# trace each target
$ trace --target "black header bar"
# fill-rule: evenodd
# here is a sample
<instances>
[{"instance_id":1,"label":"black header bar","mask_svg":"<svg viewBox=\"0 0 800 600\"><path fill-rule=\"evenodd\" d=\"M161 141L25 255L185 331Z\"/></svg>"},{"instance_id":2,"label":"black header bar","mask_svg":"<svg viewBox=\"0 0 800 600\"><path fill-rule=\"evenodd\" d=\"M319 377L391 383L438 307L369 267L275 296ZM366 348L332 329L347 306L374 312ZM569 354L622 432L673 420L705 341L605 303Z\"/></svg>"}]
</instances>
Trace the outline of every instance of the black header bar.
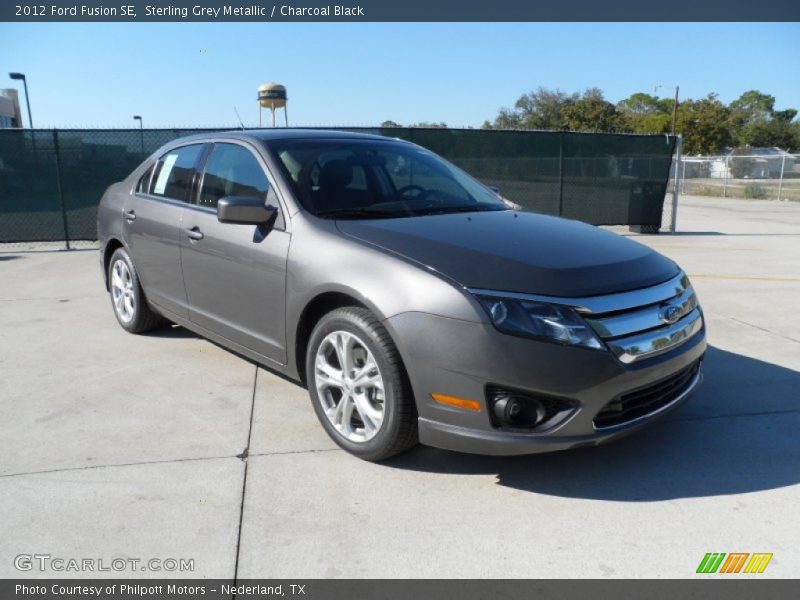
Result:
<instances>
[{"instance_id":1,"label":"black header bar","mask_svg":"<svg viewBox=\"0 0 800 600\"><path fill-rule=\"evenodd\" d=\"M797 582L790 580L757 579L734 576L727 578L711 575L704 579L684 580L301 580L245 580L233 581L207 579L184 580L128 579L16 579L0 580L0 596L5 600L17 599L42 600L84 600L91 598L102 600L228 600L232 598L239 600L427 600L487 600L498 598L513 600L607 600L672 600L690 598L709 600L751 600L756 597L774 600L796 600Z\"/></svg>"},{"instance_id":2,"label":"black header bar","mask_svg":"<svg viewBox=\"0 0 800 600\"><path fill-rule=\"evenodd\" d=\"M0 21L13 22L215 22L270 22L274 21L315 22L629 22L771 22L800 21L800 0L672 0L668 2L633 0L571 0L565 3L554 0L405 0L393 2L389 0L357 0L339 3L316 0L297 0L289 2L254 0L231 1L195 0L41 0L41 3L22 0L4 0L0 5Z\"/></svg>"}]
</instances>

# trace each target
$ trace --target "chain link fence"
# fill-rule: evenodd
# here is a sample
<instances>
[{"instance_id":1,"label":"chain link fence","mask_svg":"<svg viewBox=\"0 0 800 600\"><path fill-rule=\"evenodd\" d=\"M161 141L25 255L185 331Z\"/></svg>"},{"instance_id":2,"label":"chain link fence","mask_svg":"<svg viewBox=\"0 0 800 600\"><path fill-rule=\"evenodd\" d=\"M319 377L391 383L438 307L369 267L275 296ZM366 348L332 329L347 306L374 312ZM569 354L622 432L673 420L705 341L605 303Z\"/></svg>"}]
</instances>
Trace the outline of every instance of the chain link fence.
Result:
<instances>
[{"instance_id":1,"label":"chain link fence","mask_svg":"<svg viewBox=\"0 0 800 600\"><path fill-rule=\"evenodd\" d=\"M711 156L683 156L678 163L678 169L681 180L681 193L689 195L714 196L724 198L765 199L789 201L800 201L800 154L790 154L777 148L752 149L749 154L734 154Z\"/></svg>"},{"instance_id":2,"label":"chain link fence","mask_svg":"<svg viewBox=\"0 0 800 600\"><path fill-rule=\"evenodd\" d=\"M626 225L653 232L661 228L663 207L676 139L670 136L560 132L406 128L332 128L369 133L409 140L444 156L486 184L497 187L503 196L531 210L576 219L597 225ZM126 177L138 164L162 145L178 137L219 129L38 130L0 129L0 243L72 241L96 240L96 206L107 186Z\"/></svg>"}]
</instances>

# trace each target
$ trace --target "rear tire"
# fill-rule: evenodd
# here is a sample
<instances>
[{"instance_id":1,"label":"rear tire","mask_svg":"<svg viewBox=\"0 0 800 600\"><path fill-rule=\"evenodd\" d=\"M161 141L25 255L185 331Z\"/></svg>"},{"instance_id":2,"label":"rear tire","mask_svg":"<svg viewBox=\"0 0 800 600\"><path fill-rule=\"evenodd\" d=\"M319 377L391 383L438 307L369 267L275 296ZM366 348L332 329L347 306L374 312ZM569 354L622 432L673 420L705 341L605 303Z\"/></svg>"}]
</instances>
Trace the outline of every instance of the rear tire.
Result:
<instances>
[{"instance_id":1,"label":"rear tire","mask_svg":"<svg viewBox=\"0 0 800 600\"><path fill-rule=\"evenodd\" d=\"M127 251L123 248L118 248L113 254L109 262L108 273L109 291L113 310L119 324L127 331L134 334L143 333L165 325L168 321L153 311L147 301L135 268Z\"/></svg>"},{"instance_id":2,"label":"rear tire","mask_svg":"<svg viewBox=\"0 0 800 600\"><path fill-rule=\"evenodd\" d=\"M344 307L330 312L319 321L311 334L306 355L306 377L313 406L321 423L329 435L339 446L358 457L370 461L380 461L405 451L418 443L417 413L412 391L399 354L388 332L373 314L364 308Z\"/></svg>"}]
</instances>

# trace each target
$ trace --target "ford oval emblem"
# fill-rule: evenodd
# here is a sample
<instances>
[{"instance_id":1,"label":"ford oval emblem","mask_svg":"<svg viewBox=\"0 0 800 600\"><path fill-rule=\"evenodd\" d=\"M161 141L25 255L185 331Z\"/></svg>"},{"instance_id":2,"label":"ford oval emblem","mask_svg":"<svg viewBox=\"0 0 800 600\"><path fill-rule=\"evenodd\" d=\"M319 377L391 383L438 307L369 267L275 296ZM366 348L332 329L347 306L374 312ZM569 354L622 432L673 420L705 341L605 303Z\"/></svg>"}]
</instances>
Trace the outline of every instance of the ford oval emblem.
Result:
<instances>
[{"instance_id":1,"label":"ford oval emblem","mask_svg":"<svg viewBox=\"0 0 800 600\"><path fill-rule=\"evenodd\" d=\"M665 323L670 325L676 323L681 317L682 311L680 307L676 306L667 306L660 311L660 319Z\"/></svg>"}]
</instances>

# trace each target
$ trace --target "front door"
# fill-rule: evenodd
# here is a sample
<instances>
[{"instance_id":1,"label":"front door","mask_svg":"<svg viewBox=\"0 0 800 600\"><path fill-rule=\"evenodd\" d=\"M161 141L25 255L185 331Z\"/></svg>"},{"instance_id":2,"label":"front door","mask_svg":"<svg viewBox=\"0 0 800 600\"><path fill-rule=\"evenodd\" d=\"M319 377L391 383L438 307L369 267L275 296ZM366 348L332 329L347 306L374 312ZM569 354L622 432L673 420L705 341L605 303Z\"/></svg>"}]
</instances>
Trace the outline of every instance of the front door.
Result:
<instances>
[{"instance_id":1,"label":"front door","mask_svg":"<svg viewBox=\"0 0 800 600\"><path fill-rule=\"evenodd\" d=\"M180 258L180 231L182 215L189 199L196 166L203 150L203 144L193 144L171 150L164 154L145 175L139 183L137 191L128 198L122 214L124 237L148 300L157 306L183 317L188 317L187 299L182 277Z\"/></svg>"},{"instance_id":2,"label":"front door","mask_svg":"<svg viewBox=\"0 0 800 600\"><path fill-rule=\"evenodd\" d=\"M243 196L258 197L275 206L279 204L262 163L248 147L234 143L215 143L207 161L196 204L187 206L183 218L181 236L182 269L189 305L189 318L202 327L279 363L286 364L285 332L285 294L286 266L290 237L284 226L283 214L270 227L220 223L216 214L216 206L219 199L226 196Z\"/></svg>"}]
</instances>

